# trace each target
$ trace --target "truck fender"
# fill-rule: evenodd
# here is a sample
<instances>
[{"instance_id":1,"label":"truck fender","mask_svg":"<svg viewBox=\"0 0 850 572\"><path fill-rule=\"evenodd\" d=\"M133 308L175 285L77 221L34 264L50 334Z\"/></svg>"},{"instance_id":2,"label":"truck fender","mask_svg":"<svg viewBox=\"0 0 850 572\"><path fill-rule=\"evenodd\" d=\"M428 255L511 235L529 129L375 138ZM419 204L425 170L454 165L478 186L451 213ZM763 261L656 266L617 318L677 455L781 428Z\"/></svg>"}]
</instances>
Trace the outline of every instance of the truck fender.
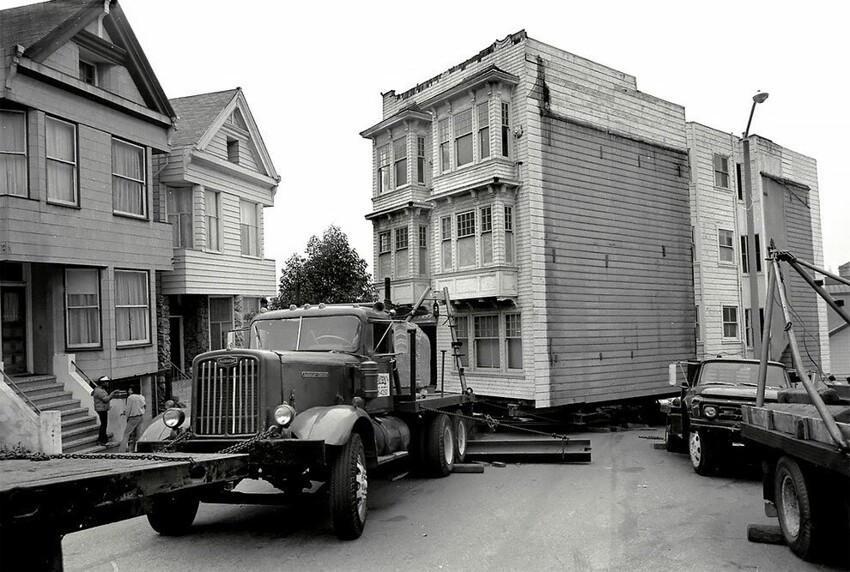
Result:
<instances>
[{"instance_id":1,"label":"truck fender","mask_svg":"<svg viewBox=\"0 0 850 572\"><path fill-rule=\"evenodd\" d=\"M311 408L297 415L293 421L291 428L292 434L299 439L324 441L328 445L341 446L347 443L353 430L360 432L366 449L374 449L374 430L369 415L361 409L346 405L328 407L322 406Z\"/></svg>"}]
</instances>

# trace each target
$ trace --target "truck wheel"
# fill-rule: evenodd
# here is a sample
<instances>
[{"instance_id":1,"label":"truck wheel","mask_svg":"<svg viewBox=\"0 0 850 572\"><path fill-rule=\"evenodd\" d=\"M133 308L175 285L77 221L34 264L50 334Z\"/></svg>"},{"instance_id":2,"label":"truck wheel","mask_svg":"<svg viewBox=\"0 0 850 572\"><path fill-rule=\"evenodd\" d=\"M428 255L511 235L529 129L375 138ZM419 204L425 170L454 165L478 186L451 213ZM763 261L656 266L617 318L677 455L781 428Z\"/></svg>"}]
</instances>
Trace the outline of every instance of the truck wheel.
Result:
<instances>
[{"instance_id":1,"label":"truck wheel","mask_svg":"<svg viewBox=\"0 0 850 572\"><path fill-rule=\"evenodd\" d=\"M774 480L776 506L781 530L789 547L796 555L805 560L810 560L814 553L813 549L819 536L813 524L812 495L809 486L798 463L789 457L782 457L777 464Z\"/></svg>"},{"instance_id":2,"label":"truck wheel","mask_svg":"<svg viewBox=\"0 0 850 572\"><path fill-rule=\"evenodd\" d=\"M698 430L689 432L688 446L690 459L695 472L700 475L706 476L712 473L716 467L716 447L713 439L707 432Z\"/></svg>"},{"instance_id":3,"label":"truck wheel","mask_svg":"<svg viewBox=\"0 0 850 572\"><path fill-rule=\"evenodd\" d=\"M665 426L664 442L666 451L671 452L682 452L682 437L672 431L671 425L668 422Z\"/></svg>"},{"instance_id":4,"label":"truck wheel","mask_svg":"<svg viewBox=\"0 0 850 572\"><path fill-rule=\"evenodd\" d=\"M435 477L445 477L452 471L455 455L455 438L452 424L448 416L444 414L439 414L431 419L428 429L426 444L426 456L425 463L428 474Z\"/></svg>"},{"instance_id":5,"label":"truck wheel","mask_svg":"<svg viewBox=\"0 0 850 572\"><path fill-rule=\"evenodd\" d=\"M364 449L360 435L353 432L348 441L341 449L331 468L330 483L330 503L331 515L334 531L339 538L345 540L353 540L360 537L364 528L366 519L368 483Z\"/></svg>"},{"instance_id":6,"label":"truck wheel","mask_svg":"<svg viewBox=\"0 0 850 572\"><path fill-rule=\"evenodd\" d=\"M145 510L150 526L158 533L165 536L178 536L186 534L189 530L196 516L199 506L199 500L196 495L188 493L154 495L145 506Z\"/></svg>"},{"instance_id":7,"label":"truck wheel","mask_svg":"<svg viewBox=\"0 0 850 572\"><path fill-rule=\"evenodd\" d=\"M460 417L454 417L455 421L454 425L455 437L455 450L454 463L464 463L467 446L468 434L468 429L465 418ZM455 411L455 415L463 415L463 411L459 409Z\"/></svg>"}]
</instances>

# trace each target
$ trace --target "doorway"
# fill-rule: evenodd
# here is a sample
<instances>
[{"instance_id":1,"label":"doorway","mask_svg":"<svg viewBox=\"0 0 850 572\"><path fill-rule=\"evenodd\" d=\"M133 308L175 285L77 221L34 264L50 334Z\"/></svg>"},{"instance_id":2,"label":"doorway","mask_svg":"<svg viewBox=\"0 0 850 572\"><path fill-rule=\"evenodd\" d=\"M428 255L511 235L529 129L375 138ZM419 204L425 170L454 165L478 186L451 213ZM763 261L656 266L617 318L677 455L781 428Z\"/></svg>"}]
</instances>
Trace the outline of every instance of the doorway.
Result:
<instances>
[{"instance_id":1,"label":"doorway","mask_svg":"<svg viewBox=\"0 0 850 572\"><path fill-rule=\"evenodd\" d=\"M2 351L4 370L7 374L12 375L26 373L27 369L26 334L26 287L3 287L0 296L0 313L2 317L0 327L2 334Z\"/></svg>"},{"instance_id":2,"label":"doorway","mask_svg":"<svg viewBox=\"0 0 850 572\"><path fill-rule=\"evenodd\" d=\"M184 372L186 368L184 361L183 324L183 316L169 316L170 334L170 362L180 368Z\"/></svg>"}]
</instances>

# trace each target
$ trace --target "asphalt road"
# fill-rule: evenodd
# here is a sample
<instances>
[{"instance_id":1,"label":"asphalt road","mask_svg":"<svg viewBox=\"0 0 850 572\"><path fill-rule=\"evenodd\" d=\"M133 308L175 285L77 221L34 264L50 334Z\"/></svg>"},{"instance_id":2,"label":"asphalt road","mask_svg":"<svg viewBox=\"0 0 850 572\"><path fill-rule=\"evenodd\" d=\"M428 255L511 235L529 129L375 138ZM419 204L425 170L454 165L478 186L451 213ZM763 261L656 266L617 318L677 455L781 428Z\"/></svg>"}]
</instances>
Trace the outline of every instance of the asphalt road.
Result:
<instances>
[{"instance_id":1,"label":"asphalt road","mask_svg":"<svg viewBox=\"0 0 850 572\"><path fill-rule=\"evenodd\" d=\"M403 479L393 482L371 480L367 527L359 541L343 542L334 537L325 510L284 509L279 507L202 505L191 534L180 538L159 537L143 517L69 535L63 541L66 571L251 570L749 570L791 571L829 569L800 561L784 546L749 543L746 538L747 523L776 524L763 515L760 482L744 473L708 478L695 475L686 456L653 448L657 440L642 438L661 435L659 428L609 433L591 433L593 461L585 465L509 465L503 468L488 466L483 474L453 474L444 479ZM265 483L247 482L242 488L260 490Z\"/></svg>"}]
</instances>

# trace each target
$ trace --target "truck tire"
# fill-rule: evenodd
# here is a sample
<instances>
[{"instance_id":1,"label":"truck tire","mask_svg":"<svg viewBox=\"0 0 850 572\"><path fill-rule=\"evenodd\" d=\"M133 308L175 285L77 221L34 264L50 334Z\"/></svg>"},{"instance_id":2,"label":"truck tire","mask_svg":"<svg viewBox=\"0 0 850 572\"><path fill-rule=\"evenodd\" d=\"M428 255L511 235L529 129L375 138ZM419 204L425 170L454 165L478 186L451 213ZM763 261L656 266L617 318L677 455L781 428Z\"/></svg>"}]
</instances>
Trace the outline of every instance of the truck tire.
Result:
<instances>
[{"instance_id":1,"label":"truck tire","mask_svg":"<svg viewBox=\"0 0 850 572\"><path fill-rule=\"evenodd\" d=\"M347 443L342 447L331 468L330 483L330 507L331 517L335 534L342 540L353 540L360 537L365 525L367 509L367 499L368 485L365 454L360 434L352 433Z\"/></svg>"},{"instance_id":2,"label":"truck tire","mask_svg":"<svg viewBox=\"0 0 850 572\"><path fill-rule=\"evenodd\" d=\"M427 473L434 477L445 477L453 470L455 455L455 439L453 425L448 415L442 413L433 417L430 421L426 438L426 452L425 465Z\"/></svg>"},{"instance_id":3,"label":"truck tire","mask_svg":"<svg viewBox=\"0 0 850 572\"><path fill-rule=\"evenodd\" d=\"M458 409L454 412L456 416L452 419L456 420L454 424L455 440L455 448L454 463L464 463L468 438L468 426L464 418L460 417L463 413L462 409Z\"/></svg>"},{"instance_id":4,"label":"truck tire","mask_svg":"<svg viewBox=\"0 0 850 572\"><path fill-rule=\"evenodd\" d=\"M163 494L155 495L146 503L145 510L150 526L162 536L181 536L188 532L196 516L199 506L199 498L193 493L176 493L174 494Z\"/></svg>"},{"instance_id":5,"label":"truck tire","mask_svg":"<svg viewBox=\"0 0 850 572\"><path fill-rule=\"evenodd\" d=\"M680 453L683 449L681 436L674 432L673 431L670 423L668 422L665 426L664 442L666 451Z\"/></svg>"},{"instance_id":6,"label":"truck tire","mask_svg":"<svg viewBox=\"0 0 850 572\"><path fill-rule=\"evenodd\" d=\"M714 439L705 431L698 430L689 432L688 441L688 450L691 463L696 473L703 476L707 476L714 472L717 466L717 447Z\"/></svg>"},{"instance_id":7,"label":"truck tire","mask_svg":"<svg viewBox=\"0 0 850 572\"><path fill-rule=\"evenodd\" d=\"M788 545L795 554L805 560L810 560L816 553L815 549L820 540L820 534L816 527L813 512L813 497L810 489L811 483L807 481L798 463L792 458L784 456L779 459L776 467L774 479L774 489L776 506L781 530Z\"/></svg>"}]
</instances>

